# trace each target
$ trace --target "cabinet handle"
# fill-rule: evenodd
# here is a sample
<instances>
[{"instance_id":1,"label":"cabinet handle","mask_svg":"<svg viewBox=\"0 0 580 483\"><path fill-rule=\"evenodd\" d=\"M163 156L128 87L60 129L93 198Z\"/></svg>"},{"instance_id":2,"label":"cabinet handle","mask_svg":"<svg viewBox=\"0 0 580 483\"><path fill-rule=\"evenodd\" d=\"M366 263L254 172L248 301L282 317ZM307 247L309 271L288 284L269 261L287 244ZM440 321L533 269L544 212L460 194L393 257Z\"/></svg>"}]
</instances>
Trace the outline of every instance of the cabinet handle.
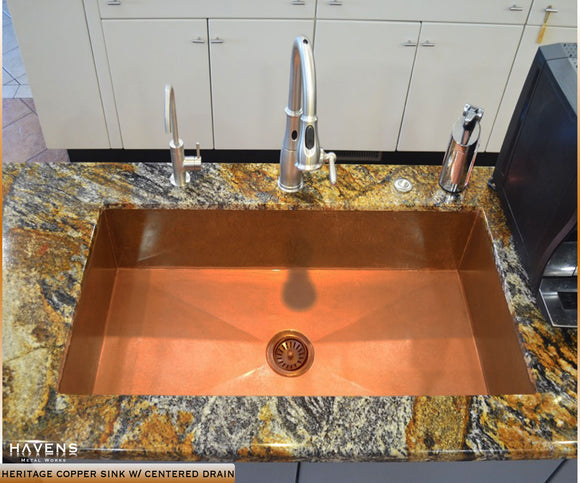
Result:
<instances>
[{"instance_id":1,"label":"cabinet handle","mask_svg":"<svg viewBox=\"0 0 580 483\"><path fill-rule=\"evenodd\" d=\"M544 20L539 33L538 35L537 42L538 44L542 44L550 15L553 13L558 13L558 9L553 8L553 7L554 6L550 5L544 9L546 13L545 12Z\"/></svg>"},{"instance_id":2,"label":"cabinet handle","mask_svg":"<svg viewBox=\"0 0 580 483\"><path fill-rule=\"evenodd\" d=\"M305 1L303 0L292 0L291 4L294 5L298 5L300 6L305 5Z\"/></svg>"},{"instance_id":3,"label":"cabinet handle","mask_svg":"<svg viewBox=\"0 0 580 483\"><path fill-rule=\"evenodd\" d=\"M518 6L515 4L514 4L508 8L510 9L508 10L515 12L519 12L523 11L523 7Z\"/></svg>"},{"instance_id":4,"label":"cabinet handle","mask_svg":"<svg viewBox=\"0 0 580 483\"><path fill-rule=\"evenodd\" d=\"M210 39L210 43L213 44L220 44L224 43L224 40L219 38L220 37L215 37L214 39Z\"/></svg>"},{"instance_id":5,"label":"cabinet handle","mask_svg":"<svg viewBox=\"0 0 580 483\"><path fill-rule=\"evenodd\" d=\"M427 40L427 41L422 42L421 45L423 47L435 47L436 45L436 44L431 42Z\"/></svg>"},{"instance_id":6,"label":"cabinet handle","mask_svg":"<svg viewBox=\"0 0 580 483\"><path fill-rule=\"evenodd\" d=\"M205 44L205 39L204 39L199 36L197 38L192 40L191 42L194 44Z\"/></svg>"},{"instance_id":7,"label":"cabinet handle","mask_svg":"<svg viewBox=\"0 0 580 483\"><path fill-rule=\"evenodd\" d=\"M334 6L342 6L342 0L330 0L328 3L329 5Z\"/></svg>"},{"instance_id":8,"label":"cabinet handle","mask_svg":"<svg viewBox=\"0 0 580 483\"><path fill-rule=\"evenodd\" d=\"M108 0L107 3L107 5L112 6L116 6L121 5L121 1L119 0Z\"/></svg>"},{"instance_id":9,"label":"cabinet handle","mask_svg":"<svg viewBox=\"0 0 580 483\"><path fill-rule=\"evenodd\" d=\"M409 40L401 44L406 47L416 47L418 45L417 42L414 42L410 40Z\"/></svg>"}]
</instances>

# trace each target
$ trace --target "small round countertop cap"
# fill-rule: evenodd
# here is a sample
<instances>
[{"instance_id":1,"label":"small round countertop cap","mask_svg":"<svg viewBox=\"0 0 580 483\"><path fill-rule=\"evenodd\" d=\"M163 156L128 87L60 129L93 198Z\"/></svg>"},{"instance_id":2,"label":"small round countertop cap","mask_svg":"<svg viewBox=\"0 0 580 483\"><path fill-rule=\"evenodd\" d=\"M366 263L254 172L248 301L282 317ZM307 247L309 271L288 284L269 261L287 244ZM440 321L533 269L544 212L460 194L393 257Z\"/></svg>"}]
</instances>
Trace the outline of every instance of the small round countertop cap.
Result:
<instances>
[{"instance_id":1,"label":"small round countertop cap","mask_svg":"<svg viewBox=\"0 0 580 483\"><path fill-rule=\"evenodd\" d=\"M394 181L394 186L396 190L403 193L407 193L413 189L413 185L408 179L404 178L399 178Z\"/></svg>"}]
</instances>

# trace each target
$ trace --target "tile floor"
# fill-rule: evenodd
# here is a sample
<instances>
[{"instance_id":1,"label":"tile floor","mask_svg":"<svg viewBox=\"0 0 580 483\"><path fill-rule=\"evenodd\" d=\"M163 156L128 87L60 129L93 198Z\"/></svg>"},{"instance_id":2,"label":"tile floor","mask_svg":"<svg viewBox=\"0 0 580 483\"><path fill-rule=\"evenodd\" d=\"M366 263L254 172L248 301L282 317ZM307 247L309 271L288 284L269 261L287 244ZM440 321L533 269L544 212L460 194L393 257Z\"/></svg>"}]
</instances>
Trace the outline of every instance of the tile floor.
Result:
<instances>
[{"instance_id":1,"label":"tile floor","mask_svg":"<svg viewBox=\"0 0 580 483\"><path fill-rule=\"evenodd\" d=\"M3 0L2 17L2 85L2 98L31 98L32 94L29 86L25 68L23 62L6 0Z\"/></svg>"},{"instance_id":2,"label":"tile floor","mask_svg":"<svg viewBox=\"0 0 580 483\"><path fill-rule=\"evenodd\" d=\"M6 0L3 0L2 9L2 88L2 162L69 162L67 150L57 150L47 149L42 133L31 92L12 23Z\"/></svg>"},{"instance_id":3,"label":"tile floor","mask_svg":"<svg viewBox=\"0 0 580 483\"><path fill-rule=\"evenodd\" d=\"M33 100L29 98L16 98L10 99L4 98L2 104L2 162L68 162L69 158L66 150L47 149L42 133Z\"/></svg>"}]
</instances>

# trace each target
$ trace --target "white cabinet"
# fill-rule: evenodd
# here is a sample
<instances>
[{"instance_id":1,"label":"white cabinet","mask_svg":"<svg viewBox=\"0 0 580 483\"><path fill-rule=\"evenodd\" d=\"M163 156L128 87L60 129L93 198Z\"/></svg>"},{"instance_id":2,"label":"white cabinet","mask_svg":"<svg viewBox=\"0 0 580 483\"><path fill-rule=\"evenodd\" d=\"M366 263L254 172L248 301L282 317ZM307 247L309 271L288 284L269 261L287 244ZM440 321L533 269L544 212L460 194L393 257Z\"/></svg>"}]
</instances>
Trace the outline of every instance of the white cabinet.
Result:
<instances>
[{"instance_id":1,"label":"white cabinet","mask_svg":"<svg viewBox=\"0 0 580 483\"><path fill-rule=\"evenodd\" d=\"M492 152L499 152L500 150L518 99L534 57L538 49L541 45L545 45L562 42L577 42L577 31L575 28L555 27L548 27L545 31L542 44L537 43L538 35L540 32L540 26L526 26L522 38L505 92L493 128L487 147L487 151Z\"/></svg>"},{"instance_id":2,"label":"white cabinet","mask_svg":"<svg viewBox=\"0 0 580 483\"><path fill-rule=\"evenodd\" d=\"M536 46L533 41L551 7L544 43L576 40L576 0L368 0L51 0L9 0L15 25L47 145L53 148L93 149L97 148L166 149L169 137L163 131L163 93L166 82L175 86L180 134L189 149L199 140L203 149L279 149L283 137L288 90L291 44L300 33L313 39L318 77L318 110L321 142L326 149L384 151L444 151L452 125L466 102L485 108L480 149L498 151Z\"/></svg>"},{"instance_id":3,"label":"white cabinet","mask_svg":"<svg viewBox=\"0 0 580 483\"><path fill-rule=\"evenodd\" d=\"M489 23L518 24L524 24L530 9L531 0L439 0L435 1L413 0L318 0L317 18L322 19L344 19L359 20L363 19L374 20L427 21Z\"/></svg>"},{"instance_id":4,"label":"white cabinet","mask_svg":"<svg viewBox=\"0 0 580 483\"><path fill-rule=\"evenodd\" d=\"M98 0L100 12L102 18L193 18L301 18L312 19L315 14L315 0Z\"/></svg>"},{"instance_id":5,"label":"white cabinet","mask_svg":"<svg viewBox=\"0 0 580 483\"><path fill-rule=\"evenodd\" d=\"M528 21L528 25L542 25L546 19L546 13L550 13L546 23L550 27L575 27L577 23L577 0L534 0Z\"/></svg>"},{"instance_id":6,"label":"white cabinet","mask_svg":"<svg viewBox=\"0 0 580 483\"><path fill-rule=\"evenodd\" d=\"M299 20L209 20L209 34L206 20L104 20L103 25L123 145L127 149L167 148L169 137L163 130L164 84L171 83L175 89L180 137L191 150L200 141L202 149L276 149L281 146L284 130L284 108L287 102L291 45L294 38L300 33L312 37L314 22Z\"/></svg>"},{"instance_id":7,"label":"white cabinet","mask_svg":"<svg viewBox=\"0 0 580 483\"><path fill-rule=\"evenodd\" d=\"M211 123L211 103L206 20L109 20L103 22L103 27L123 145L125 149L167 148L170 136L164 132L163 118L164 108L164 85L171 82L175 90L180 138L184 140L187 148L193 148L198 141L205 148L213 147Z\"/></svg>"},{"instance_id":8,"label":"white cabinet","mask_svg":"<svg viewBox=\"0 0 580 483\"><path fill-rule=\"evenodd\" d=\"M215 149L280 149L283 140L285 124L285 110L288 100L290 62L292 44L295 37L302 34L312 39L314 25L312 20L209 20L214 133Z\"/></svg>"},{"instance_id":9,"label":"white cabinet","mask_svg":"<svg viewBox=\"0 0 580 483\"><path fill-rule=\"evenodd\" d=\"M106 123L101 102L101 97L87 29L83 4L77 0L52 0L48 2L39 2L35 0L11 0L9 4L19 43L46 143L49 148L110 148Z\"/></svg>"},{"instance_id":10,"label":"white cabinet","mask_svg":"<svg viewBox=\"0 0 580 483\"><path fill-rule=\"evenodd\" d=\"M318 21L316 27L315 55L317 72L319 133L321 143L325 149L395 151L421 23L350 21Z\"/></svg>"},{"instance_id":11,"label":"white cabinet","mask_svg":"<svg viewBox=\"0 0 580 483\"><path fill-rule=\"evenodd\" d=\"M445 151L452 125L459 116L465 102L485 109L482 125L481 145L485 146L489 137L490 127L497 112L523 27L507 25L465 24L423 23L397 149L404 151Z\"/></svg>"}]
</instances>

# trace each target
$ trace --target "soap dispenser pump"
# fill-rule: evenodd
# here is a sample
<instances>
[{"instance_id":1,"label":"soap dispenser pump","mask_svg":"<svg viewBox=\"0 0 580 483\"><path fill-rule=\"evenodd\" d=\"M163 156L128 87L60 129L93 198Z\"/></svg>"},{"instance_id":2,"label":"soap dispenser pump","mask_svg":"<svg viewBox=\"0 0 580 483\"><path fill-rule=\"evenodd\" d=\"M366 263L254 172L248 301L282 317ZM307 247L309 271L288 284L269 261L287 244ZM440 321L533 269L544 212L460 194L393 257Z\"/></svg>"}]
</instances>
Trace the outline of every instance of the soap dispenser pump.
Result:
<instances>
[{"instance_id":1,"label":"soap dispenser pump","mask_svg":"<svg viewBox=\"0 0 580 483\"><path fill-rule=\"evenodd\" d=\"M479 123L483 116L484 110L466 103L462 115L453 125L450 142L444 157L439 183L444 190L451 193L459 193L467 187L472 169L475 161L481 129Z\"/></svg>"}]
</instances>

